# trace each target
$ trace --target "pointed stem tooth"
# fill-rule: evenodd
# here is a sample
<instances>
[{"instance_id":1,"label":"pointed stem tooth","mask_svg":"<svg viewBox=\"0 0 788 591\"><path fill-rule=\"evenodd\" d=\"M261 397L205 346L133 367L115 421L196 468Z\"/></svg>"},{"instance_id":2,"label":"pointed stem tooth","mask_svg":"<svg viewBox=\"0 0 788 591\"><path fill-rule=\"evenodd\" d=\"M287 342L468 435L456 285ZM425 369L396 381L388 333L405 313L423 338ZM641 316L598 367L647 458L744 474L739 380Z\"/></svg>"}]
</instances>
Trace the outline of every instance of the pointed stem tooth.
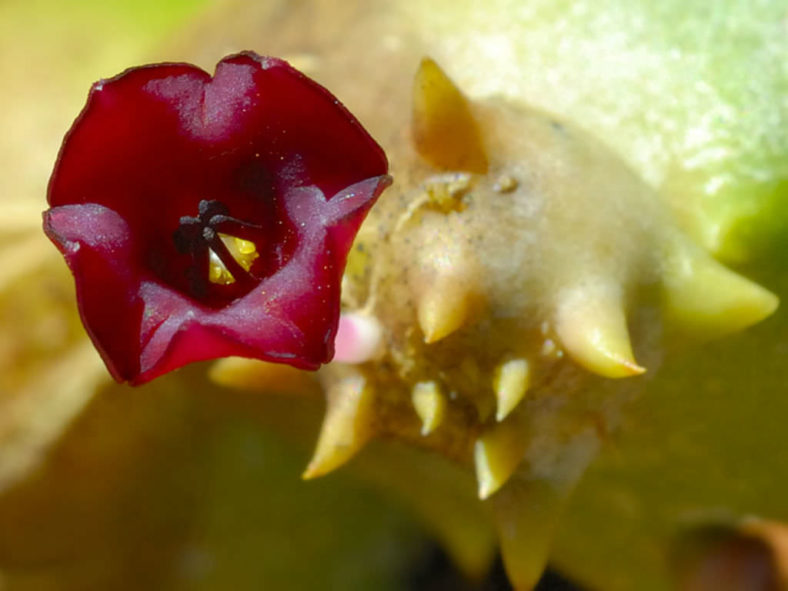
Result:
<instances>
[{"instance_id":1,"label":"pointed stem tooth","mask_svg":"<svg viewBox=\"0 0 788 591\"><path fill-rule=\"evenodd\" d=\"M522 424L518 421L509 420L494 425L476 441L474 449L474 457L478 486L478 492L480 499L484 500L501 488L513 474L522 460L527 442Z\"/></svg>"},{"instance_id":2,"label":"pointed stem tooth","mask_svg":"<svg viewBox=\"0 0 788 591\"><path fill-rule=\"evenodd\" d=\"M536 461L531 461L531 455L504 487L490 501L492 508L505 568L515 589L524 591L533 589L539 579L547 560L557 524L568 499L589 465L596 456L600 446L599 435L594 427L588 426L562 435L552 441L550 446L546 447L540 442L539 453L535 455Z\"/></svg>"},{"instance_id":3,"label":"pointed stem tooth","mask_svg":"<svg viewBox=\"0 0 788 591\"><path fill-rule=\"evenodd\" d=\"M445 416L446 406L446 397L442 392L440 386L434 381L418 382L413 388L411 395L412 403L422 423L422 427L421 434L425 436L429 434L437 428L442 422Z\"/></svg>"},{"instance_id":4,"label":"pointed stem tooth","mask_svg":"<svg viewBox=\"0 0 788 591\"><path fill-rule=\"evenodd\" d=\"M479 276L481 271L477 255L468 245L466 241L457 239L456 235L439 231L435 226L427 227L428 233L423 234L424 246L417 254L417 264L409 270L408 280L417 300L417 318L427 344L435 343L461 328L470 318L481 302L483 295L479 290L481 282Z\"/></svg>"},{"instance_id":5,"label":"pointed stem tooth","mask_svg":"<svg viewBox=\"0 0 788 591\"><path fill-rule=\"evenodd\" d=\"M629 377L643 373L645 369L636 363L632 351L619 289L590 283L560 293L556 316L556 331L563 346L574 360L588 370L604 377L613 378Z\"/></svg>"},{"instance_id":6,"label":"pointed stem tooth","mask_svg":"<svg viewBox=\"0 0 788 591\"><path fill-rule=\"evenodd\" d=\"M421 61L414 83L412 121L413 136L417 150L424 159L437 167L452 170L459 170L482 174L487 171L488 162L480 132L471 111L469 103L460 91L433 60L426 58Z\"/></svg>"},{"instance_id":7,"label":"pointed stem tooth","mask_svg":"<svg viewBox=\"0 0 788 591\"><path fill-rule=\"evenodd\" d=\"M470 310L470 295L467 288L459 278L445 276L438 279L423 292L418 304L418 321L424 335L424 343L431 344L442 339L461 328L466 321Z\"/></svg>"},{"instance_id":8,"label":"pointed stem tooth","mask_svg":"<svg viewBox=\"0 0 788 591\"><path fill-rule=\"evenodd\" d=\"M302 477L306 479L312 479L326 474L341 466L352 458L369 440L374 432L372 428L374 392L362 375L352 375L331 386L327 392L327 409L314 454Z\"/></svg>"},{"instance_id":9,"label":"pointed stem tooth","mask_svg":"<svg viewBox=\"0 0 788 591\"><path fill-rule=\"evenodd\" d=\"M665 263L664 282L666 315L678 325L702 338L714 338L742 330L766 318L775 311L779 303L777 296L755 283L728 269L704 253L697 251L691 252L686 248L673 253Z\"/></svg>"},{"instance_id":10,"label":"pointed stem tooth","mask_svg":"<svg viewBox=\"0 0 788 591\"><path fill-rule=\"evenodd\" d=\"M497 402L496 420L500 422L509 415L525 396L530 384L530 365L526 359L513 359L503 363L496 369L493 384Z\"/></svg>"},{"instance_id":11,"label":"pointed stem tooth","mask_svg":"<svg viewBox=\"0 0 788 591\"><path fill-rule=\"evenodd\" d=\"M531 591L539 580L547 563L556 525L572 487L553 484L550 480L517 478L511 480L492 500L494 516L499 535L499 541L505 568L515 591Z\"/></svg>"}]
</instances>

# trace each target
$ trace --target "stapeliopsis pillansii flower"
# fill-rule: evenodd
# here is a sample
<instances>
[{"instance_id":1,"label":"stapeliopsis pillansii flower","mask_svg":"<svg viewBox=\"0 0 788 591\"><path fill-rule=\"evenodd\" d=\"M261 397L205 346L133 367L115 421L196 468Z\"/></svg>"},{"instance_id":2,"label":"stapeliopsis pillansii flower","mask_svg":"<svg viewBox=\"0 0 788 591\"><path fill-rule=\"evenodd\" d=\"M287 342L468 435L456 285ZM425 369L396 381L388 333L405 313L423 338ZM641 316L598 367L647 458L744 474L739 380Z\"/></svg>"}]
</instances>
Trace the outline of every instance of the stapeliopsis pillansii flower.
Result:
<instances>
[{"instance_id":1,"label":"stapeliopsis pillansii flower","mask_svg":"<svg viewBox=\"0 0 788 591\"><path fill-rule=\"evenodd\" d=\"M348 249L365 214L388 183L386 156L358 122L329 92L281 60L245 52L222 59L214 76L188 64L166 64L135 68L94 85L85 108L66 137L50 183L44 230L64 255L75 277L82 320L115 379L142 383L190 362L230 355L260 358L312 369L330 360L339 316L339 287Z\"/></svg>"},{"instance_id":2,"label":"stapeliopsis pillansii flower","mask_svg":"<svg viewBox=\"0 0 788 591\"><path fill-rule=\"evenodd\" d=\"M370 465L387 490L411 485L401 496L413 500L459 566L482 574L497 539L512 585L521 590L533 587L548 557L594 588L666 588L665 552L693 514L707 520L722 508L733 518L749 515L785 520L784 501L762 491L779 490L780 463L759 453L779 438L783 373L784 342L764 335L783 332L785 320L737 335L775 311L778 297L715 261L726 260L784 295L785 285L747 265L759 256L732 222L744 218L764 247L770 230L751 216L784 220L783 208L756 207L785 168L758 166L760 157L782 158L779 75L769 62L784 49L777 10L738 9L714 24L706 11L621 6L576 10L542 1L522 12L516 2L494 2L479 9L456 3L422 4L409 1L363 3L338 12L333 4L307 2L278 12L228 9L229 29L205 26L184 54L197 59L220 54L230 42L285 55L344 99L385 148L398 183L371 211L361 230L343 281L343 312L371 337L350 355L338 336L337 356L345 361L300 376L292 392L325 394L325 421L305 477L315 478L344 466L355 474ZM209 300L211 293L244 292L267 246L252 239L263 223L204 190L162 235L181 263L178 289L215 312L225 303ZM432 450L466 473L475 471L482 503L453 506L450 501L472 489L464 473L445 494L433 494L433 469L422 456L398 471L375 451L389 439ZM288 386L275 372L291 368L232 358L213 365L209 378L262 400ZM289 399L278 418L266 409L265 422L289 432L295 411ZM472 509L484 514L472 529L462 524ZM691 342L728 338L699 352ZM696 18L694 28L675 27Z\"/></svg>"}]
</instances>

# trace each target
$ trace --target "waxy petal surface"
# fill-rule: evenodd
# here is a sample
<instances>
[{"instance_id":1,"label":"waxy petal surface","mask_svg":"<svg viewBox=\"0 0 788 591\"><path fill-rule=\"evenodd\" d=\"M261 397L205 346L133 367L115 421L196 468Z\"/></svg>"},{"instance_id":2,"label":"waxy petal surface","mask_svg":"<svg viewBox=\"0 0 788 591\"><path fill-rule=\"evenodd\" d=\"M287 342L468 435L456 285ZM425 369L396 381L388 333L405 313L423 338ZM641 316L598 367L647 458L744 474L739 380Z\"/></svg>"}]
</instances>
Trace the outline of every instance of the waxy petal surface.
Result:
<instances>
[{"instance_id":1,"label":"waxy petal surface","mask_svg":"<svg viewBox=\"0 0 788 591\"><path fill-rule=\"evenodd\" d=\"M81 318L115 379L141 383L190 362L230 355L253 357L313 369L331 359L339 312L339 288L348 250L368 210L389 183L385 154L355 119L328 91L276 58L265 58L247 52L222 59L213 77L188 64L163 64L132 69L93 86L86 106L65 139L50 182L48 198L51 209L45 213L44 230L62 252L76 279ZM246 277L229 285L195 284L194 276L207 272L207 255L215 231L225 231L223 224L236 228L233 234L253 243L258 254ZM186 220L197 225L198 249L185 253L177 248L173 236ZM217 201L227 210L230 222L195 217L207 201Z\"/></svg>"}]
</instances>

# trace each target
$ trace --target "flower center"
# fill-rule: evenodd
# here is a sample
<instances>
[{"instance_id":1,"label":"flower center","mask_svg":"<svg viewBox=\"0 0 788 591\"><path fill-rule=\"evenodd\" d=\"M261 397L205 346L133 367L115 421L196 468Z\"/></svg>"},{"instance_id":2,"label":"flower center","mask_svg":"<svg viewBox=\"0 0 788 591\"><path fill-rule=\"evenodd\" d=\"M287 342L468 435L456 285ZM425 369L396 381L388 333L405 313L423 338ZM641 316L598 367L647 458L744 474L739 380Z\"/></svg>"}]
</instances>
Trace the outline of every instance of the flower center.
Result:
<instances>
[{"instance_id":1,"label":"flower center","mask_svg":"<svg viewBox=\"0 0 788 591\"><path fill-rule=\"evenodd\" d=\"M217 234L229 253L238 264L249 274L252 265L259 256L255 244L248 240L234 236L222 233ZM212 283L223 285L228 285L236 282L235 278L217 253L213 249L209 248L209 259L208 280Z\"/></svg>"},{"instance_id":2,"label":"flower center","mask_svg":"<svg viewBox=\"0 0 788 591\"><path fill-rule=\"evenodd\" d=\"M201 200L198 207L198 216L184 216L180 218L178 228L173 235L175 246L180 253L191 255L192 263L187 272L192 292L199 297L204 297L208 290L208 282L219 285L229 285L237 282L242 285L253 283L256 279L251 272L252 265L259 256L255 242L235 236L237 232L251 229L262 230L261 226L249 223L230 216L227 206L217 200Z\"/></svg>"}]
</instances>

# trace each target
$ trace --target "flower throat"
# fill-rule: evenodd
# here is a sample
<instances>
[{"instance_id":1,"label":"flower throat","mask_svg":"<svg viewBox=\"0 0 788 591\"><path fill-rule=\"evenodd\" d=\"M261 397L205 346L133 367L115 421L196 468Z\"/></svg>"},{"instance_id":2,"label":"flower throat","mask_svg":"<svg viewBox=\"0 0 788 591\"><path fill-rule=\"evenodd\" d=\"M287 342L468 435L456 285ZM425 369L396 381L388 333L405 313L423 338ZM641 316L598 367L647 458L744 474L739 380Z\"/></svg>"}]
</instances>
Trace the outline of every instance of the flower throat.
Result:
<instances>
[{"instance_id":1,"label":"flower throat","mask_svg":"<svg viewBox=\"0 0 788 591\"><path fill-rule=\"evenodd\" d=\"M219 200L201 200L198 207L198 216L182 216L179 221L179 226L172 236L178 253L191 255L192 265L186 270L192 292L196 297L206 297L210 284L225 285L237 283L242 287L252 284L257 280L251 272L252 265L259 256L255 243L236 236L237 233L246 230L262 230L261 226L230 217L228 208Z\"/></svg>"}]
</instances>

